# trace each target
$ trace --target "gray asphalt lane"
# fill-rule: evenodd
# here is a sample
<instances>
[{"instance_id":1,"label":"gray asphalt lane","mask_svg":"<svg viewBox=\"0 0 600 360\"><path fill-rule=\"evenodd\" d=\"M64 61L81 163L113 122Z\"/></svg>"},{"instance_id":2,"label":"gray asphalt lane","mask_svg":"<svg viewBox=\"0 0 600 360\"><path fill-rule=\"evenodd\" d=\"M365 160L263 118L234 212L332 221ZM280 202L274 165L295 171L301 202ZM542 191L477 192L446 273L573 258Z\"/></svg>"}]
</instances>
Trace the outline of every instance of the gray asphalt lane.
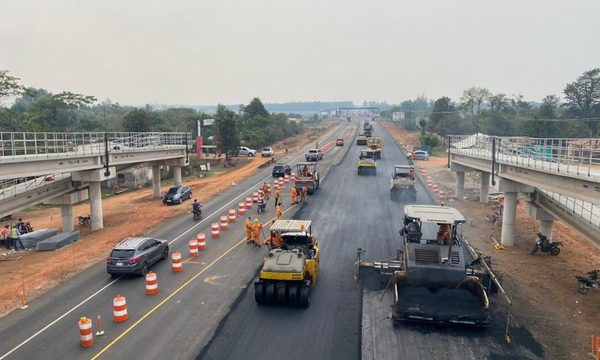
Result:
<instances>
[{"instance_id":1,"label":"gray asphalt lane","mask_svg":"<svg viewBox=\"0 0 600 360\"><path fill-rule=\"evenodd\" d=\"M29 304L30 308L24 312L16 311L4 317L0 323L0 359L5 358L26 359L89 358L102 346L107 344L124 330L177 288L210 261L224 252L239 238L242 231L239 229L230 231L229 238L223 238L219 241L209 241L209 248L201 254L201 259L185 265L186 269L178 278L170 270L170 261L160 262L152 268L159 276L160 294L154 297L149 297L144 294L144 281L140 278L122 278L113 283L106 273L104 263L99 263ZM177 239L170 247L187 255L187 241L201 231L209 234L211 218L207 219L200 224L194 225L190 215L169 221L150 235L170 240ZM226 212L229 207L237 207L238 199L231 205L226 204L241 194L247 195L249 188L262 181L270 172L270 168L266 168L257 174L227 191L221 196L205 204L205 215L222 207L212 218L215 219ZM83 350L78 343L77 319L84 315L95 318L97 314L102 315L106 333L104 337L95 337L95 350ZM112 299L117 293L127 296L130 321L120 324L112 324ZM138 346L151 354L153 342L160 343L160 339L152 338L164 325L175 326L164 320L156 326L157 331L151 328L142 331L148 334ZM344 127L341 127L324 136L319 142L325 143L325 136L330 141L334 140ZM110 358L119 358L124 349L115 346L115 355ZM198 352L197 343L192 341L194 354ZM191 357L190 353L180 352L182 357ZM273 215L271 209L262 219ZM180 303L190 302L188 298L180 299ZM218 324L219 318L214 317L213 322ZM330 153L340 152L335 147ZM19 344L25 344L15 350ZM210 325L205 326L210 332ZM192 307L187 311L194 312ZM205 311L202 316L211 312ZM126 357L132 358L129 352ZM188 232L189 227L194 229Z\"/></svg>"},{"instance_id":2,"label":"gray asphalt lane","mask_svg":"<svg viewBox=\"0 0 600 360\"><path fill-rule=\"evenodd\" d=\"M317 195L296 214L295 219L312 219L314 232L319 240L321 248L321 269L319 281L312 294L311 305L307 310L287 307L260 307L255 304L252 290L243 293L225 321L221 324L210 345L199 354L200 359L306 359L359 359L361 355L361 287L352 281L353 265L358 247L365 248L370 256L381 257L394 254L399 244L398 228L404 204L391 202L389 198L389 182L394 164L405 162L399 148L376 126L376 135L384 136L383 157L377 164L377 176L358 176L355 171L360 147L354 145L343 162L332 170ZM418 201L427 201L421 190Z\"/></svg>"}]
</instances>

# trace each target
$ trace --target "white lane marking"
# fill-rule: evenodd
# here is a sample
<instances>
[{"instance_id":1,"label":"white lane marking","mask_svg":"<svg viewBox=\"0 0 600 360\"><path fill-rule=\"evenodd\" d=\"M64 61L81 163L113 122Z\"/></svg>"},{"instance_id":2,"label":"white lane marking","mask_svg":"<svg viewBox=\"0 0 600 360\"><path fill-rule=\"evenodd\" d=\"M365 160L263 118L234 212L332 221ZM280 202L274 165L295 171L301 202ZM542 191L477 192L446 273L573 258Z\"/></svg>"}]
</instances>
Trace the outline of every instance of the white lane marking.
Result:
<instances>
[{"instance_id":1,"label":"white lane marking","mask_svg":"<svg viewBox=\"0 0 600 360\"><path fill-rule=\"evenodd\" d=\"M118 278L113 280L109 283L72 308L62 315L44 327L16 346L8 352L0 357L0 360L4 359L36 337L40 334L59 321L90 300L98 294L113 284L118 281Z\"/></svg>"},{"instance_id":2,"label":"white lane marking","mask_svg":"<svg viewBox=\"0 0 600 360\"><path fill-rule=\"evenodd\" d=\"M12 349L0 357L0 360L2 360L32 340L50 327L74 311L106 289L118 281L121 278L117 278L95 292L87 298L47 325L16 346ZM194 225L176 238L168 243L171 244L210 218L241 197L250 189L255 187L270 177L267 176L251 187L250 187L232 200L217 210L197 224ZM301 154L290 161L289 163L297 162L296 161L305 155Z\"/></svg>"}]
</instances>

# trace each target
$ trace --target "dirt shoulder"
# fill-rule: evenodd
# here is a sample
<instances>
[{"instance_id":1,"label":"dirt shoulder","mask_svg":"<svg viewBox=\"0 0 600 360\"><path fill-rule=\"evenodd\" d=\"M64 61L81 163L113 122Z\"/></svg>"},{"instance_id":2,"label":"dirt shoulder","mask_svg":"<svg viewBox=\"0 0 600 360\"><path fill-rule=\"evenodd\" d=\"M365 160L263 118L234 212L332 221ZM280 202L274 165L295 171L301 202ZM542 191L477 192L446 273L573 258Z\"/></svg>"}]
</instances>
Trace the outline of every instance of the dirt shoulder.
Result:
<instances>
[{"instance_id":1,"label":"dirt shoulder","mask_svg":"<svg viewBox=\"0 0 600 360\"><path fill-rule=\"evenodd\" d=\"M528 216L525 210L525 201L521 199L517 211L515 246L497 251L489 239L492 234L499 240L502 227L487 222L483 217L495 211L494 204L479 204L479 177L474 173L469 173L465 183L465 192L470 200L453 198L455 176L447 167L447 158L431 157L430 161L418 162L418 166L425 167L436 183L446 189L446 193L452 196L445 204L457 208L469 219L464 229L466 237L477 250L492 256L495 268L503 272L504 276L503 283L513 302L514 326L526 327L544 347L544 358L553 359L585 359L590 351L590 336L600 334L600 293L594 292L582 295L577 292L574 275L579 275L600 267L600 250L589 244L582 236L559 221L555 221L553 235L554 241L563 241L564 245L559 256L553 257L543 254L530 255L538 228L538 222ZM403 138L394 136L401 130L395 129L391 133L398 141Z\"/></svg>"},{"instance_id":2,"label":"dirt shoulder","mask_svg":"<svg viewBox=\"0 0 600 360\"><path fill-rule=\"evenodd\" d=\"M81 240L56 251L45 252L27 251L7 256L4 249L0 249L0 271L2 275L0 291L0 317L19 306L20 296L24 294L24 300L27 302L69 279L89 267L104 259L114 245L126 237L147 234L165 221L189 211L189 206L164 206L161 201L153 198L151 187L135 191L123 193L103 199L104 230L91 232L89 228L76 225L76 230L81 231ZM218 165L213 168L213 176L206 178L189 178L184 180L191 188L201 202L206 202L259 171L269 161L263 158L237 158L238 165L233 169L226 169ZM309 129L305 133L279 142L272 145L278 155L284 153L287 146L290 155L298 154L301 148L315 141L322 135L337 126L338 122L331 121ZM31 222L36 229L49 228L61 229L60 208L45 208L13 214L13 218ZM74 218L89 214L89 203L74 205ZM161 189L163 193L171 184L165 182Z\"/></svg>"}]
</instances>

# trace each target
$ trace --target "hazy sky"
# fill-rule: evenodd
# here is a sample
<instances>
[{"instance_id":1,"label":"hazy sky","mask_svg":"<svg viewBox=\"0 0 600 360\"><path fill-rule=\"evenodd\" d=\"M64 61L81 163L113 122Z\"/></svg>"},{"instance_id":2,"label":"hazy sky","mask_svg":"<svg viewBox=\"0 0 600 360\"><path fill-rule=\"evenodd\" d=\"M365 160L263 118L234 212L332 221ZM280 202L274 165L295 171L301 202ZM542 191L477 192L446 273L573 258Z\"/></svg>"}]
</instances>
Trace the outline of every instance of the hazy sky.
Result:
<instances>
[{"instance_id":1,"label":"hazy sky","mask_svg":"<svg viewBox=\"0 0 600 360\"><path fill-rule=\"evenodd\" d=\"M21 78L25 85L45 88L53 92L68 90L128 104L161 103L193 104L246 103L256 95L266 102L348 100L358 102L367 99L396 102L422 94L435 98L446 95L456 100L467 86L485 86L495 93L524 94L527 99L538 100L547 94L559 94L567 83L588 69L600 66L600 0L506 0L500 1L468 0L334 0L307 1L301 0L169 0L94 0L0 0L0 67Z\"/></svg>"}]
</instances>

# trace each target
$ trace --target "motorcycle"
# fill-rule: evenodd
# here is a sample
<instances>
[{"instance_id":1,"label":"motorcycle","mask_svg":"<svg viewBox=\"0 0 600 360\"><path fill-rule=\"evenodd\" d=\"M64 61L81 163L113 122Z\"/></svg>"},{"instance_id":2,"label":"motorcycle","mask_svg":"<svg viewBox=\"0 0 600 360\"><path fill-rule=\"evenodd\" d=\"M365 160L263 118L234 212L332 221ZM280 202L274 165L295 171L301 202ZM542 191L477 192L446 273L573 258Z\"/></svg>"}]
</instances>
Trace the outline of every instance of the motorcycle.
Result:
<instances>
[{"instance_id":1,"label":"motorcycle","mask_svg":"<svg viewBox=\"0 0 600 360\"><path fill-rule=\"evenodd\" d=\"M78 219L79 225L91 226L91 215L86 215L88 216L79 216Z\"/></svg>"},{"instance_id":2,"label":"motorcycle","mask_svg":"<svg viewBox=\"0 0 600 360\"><path fill-rule=\"evenodd\" d=\"M266 202L264 201L257 203L257 213L260 214L264 212L266 207Z\"/></svg>"},{"instance_id":3,"label":"motorcycle","mask_svg":"<svg viewBox=\"0 0 600 360\"><path fill-rule=\"evenodd\" d=\"M588 289L593 289L597 290L600 289L598 281L598 278L600 274L600 270L595 270L588 273L584 276L575 276L577 280L578 292L582 294L586 294Z\"/></svg>"},{"instance_id":4,"label":"motorcycle","mask_svg":"<svg viewBox=\"0 0 600 360\"><path fill-rule=\"evenodd\" d=\"M562 242L557 241L557 242L542 241L540 237L536 238L536 243L535 247L531 250L530 255L535 255L538 250L542 251L540 252L545 252L552 256L556 256L559 255L560 251L560 246L562 246Z\"/></svg>"},{"instance_id":5,"label":"motorcycle","mask_svg":"<svg viewBox=\"0 0 600 360\"><path fill-rule=\"evenodd\" d=\"M196 221L200 220L202 216L202 213L201 209L197 209L199 210L193 210L193 220Z\"/></svg>"}]
</instances>

